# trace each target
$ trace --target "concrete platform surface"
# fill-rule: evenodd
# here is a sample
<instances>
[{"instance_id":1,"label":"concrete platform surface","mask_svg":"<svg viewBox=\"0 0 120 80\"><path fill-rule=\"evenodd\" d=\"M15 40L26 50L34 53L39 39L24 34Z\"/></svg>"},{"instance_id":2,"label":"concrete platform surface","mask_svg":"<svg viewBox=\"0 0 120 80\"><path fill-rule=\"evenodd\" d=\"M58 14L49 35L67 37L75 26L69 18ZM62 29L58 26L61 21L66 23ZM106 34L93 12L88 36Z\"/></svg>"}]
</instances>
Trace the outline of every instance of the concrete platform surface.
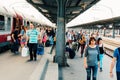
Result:
<instances>
[{"instance_id":1,"label":"concrete platform surface","mask_svg":"<svg viewBox=\"0 0 120 80\"><path fill-rule=\"evenodd\" d=\"M10 52L12 51L7 51L5 52L0 54L0 80L29 80L31 75L32 75L34 71L38 66L38 64L39 64L41 60L41 56L39 54L37 57L37 61L35 61L27 62L28 58L29 60L29 56L27 57L22 57L21 54L17 55L16 55L12 53ZM50 51L50 47L46 47L48 48L45 48L45 53L49 53Z\"/></svg>"},{"instance_id":2,"label":"concrete platform surface","mask_svg":"<svg viewBox=\"0 0 120 80\"><path fill-rule=\"evenodd\" d=\"M83 58L80 58L80 54L78 52L74 59L68 59L67 61L70 66L71 67L64 67L61 69L61 73L60 74L62 75L59 76L59 80L86 80L86 71L84 67L83 66ZM104 54L103 63L103 72L100 72L98 68L98 71L97 80L116 80L115 67L114 70L114 77L112 78L110 78L109 73L110 66L111 60L111 58L105 55Z\"/></svg>"},{"instance_id":3,"label":"concrete platform surface","mask_svg":"<svg viewBox=\"0 0 120 80\"><path fill-rule=\"evenodd\" d=\"M15 55L13 54L9 51L6 52L2 54L0 54L0 80L28 80L30 76L40 61L41 57L42 56L38 56L38 60L37 61L27 62L28 58L29 60L29 56L27 57L23 57L20 55Z\"/></svg>"}]
</instances>

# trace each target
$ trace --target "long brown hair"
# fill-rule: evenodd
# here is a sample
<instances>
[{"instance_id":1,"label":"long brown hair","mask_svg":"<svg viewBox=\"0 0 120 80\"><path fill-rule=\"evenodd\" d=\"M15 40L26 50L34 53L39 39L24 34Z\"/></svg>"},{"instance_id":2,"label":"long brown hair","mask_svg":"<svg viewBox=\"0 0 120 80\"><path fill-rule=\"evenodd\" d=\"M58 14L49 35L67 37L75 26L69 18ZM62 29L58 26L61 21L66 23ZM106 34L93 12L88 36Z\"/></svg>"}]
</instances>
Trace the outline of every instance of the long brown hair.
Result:
<instances>
[{"instance_id":1,"label":"long brown hair","mask_svg":"<svg viewBox=\"0 0 120 80\"><path fill-rule=\"evenodd\" d=\"M97 42L98 46L101 39L102 41L102 38L98 38Z\"/></svg>"},{"instance_id":2,"label":"long brown hair","mask_svg":"<svg viewBox=\"0 0 120 80\"><path fill-rule=\"evenodd\" d=\"M97 40L93 37L90 37L89 41L89 45L90 45L92 40L96 41Z\"/></svg>"},{"instance_id":3,"label":"long brown hair","mask_svg":"<svg viewBox=\"0 0 120 80\"><path fill-rule=\"evenodd\" d=\"M26 31L24 26L22 24L20 30L24 29L22 30Z\"/></svg>"}]
</instances>

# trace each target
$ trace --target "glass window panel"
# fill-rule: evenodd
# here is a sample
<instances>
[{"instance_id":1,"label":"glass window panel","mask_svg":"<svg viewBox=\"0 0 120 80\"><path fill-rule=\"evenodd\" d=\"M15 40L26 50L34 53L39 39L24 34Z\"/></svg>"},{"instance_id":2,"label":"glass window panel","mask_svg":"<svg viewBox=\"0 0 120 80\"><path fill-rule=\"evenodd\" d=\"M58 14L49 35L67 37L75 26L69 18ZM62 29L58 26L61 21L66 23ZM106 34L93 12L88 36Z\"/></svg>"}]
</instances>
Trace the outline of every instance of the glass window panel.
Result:
<instances>
[{"instance_id":1,"label":"glass window panel","mask_svg":"<svg viewBox=\"0 0 120 80\"><path fill-rule=\"evenodd\" d=\"M6 31L10 31L11 27L11 19L12 18L8 17L7 22L7 26Z\"/></svg>"},{"instance_id":2,"label":"glass window panel","mask_svg":"<svg viewBox=\"0 0 120 80\"><path fill-rule=\"evenodd\" d=\"M0 31L3 30L1 31L5 30L5 21L4 16L0 15Z\"/></svg>"}]
</instances>

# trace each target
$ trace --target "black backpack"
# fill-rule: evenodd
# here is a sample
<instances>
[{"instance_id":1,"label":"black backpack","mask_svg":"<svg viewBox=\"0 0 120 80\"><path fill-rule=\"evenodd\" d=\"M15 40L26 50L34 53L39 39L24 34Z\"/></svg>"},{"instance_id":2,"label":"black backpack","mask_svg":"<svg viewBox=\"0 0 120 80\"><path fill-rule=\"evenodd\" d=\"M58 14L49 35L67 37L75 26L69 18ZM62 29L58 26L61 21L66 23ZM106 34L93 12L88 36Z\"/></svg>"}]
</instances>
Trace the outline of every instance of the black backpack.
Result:
<instances>
[{"instance_id":1,"label":"black backpack","mask_svg":"<svg viewBox=\"0 0 120 80\"><path fill-rule=\"evenodd\" d=\"M50 41L48 39L45 44L45 47L49 47L50 45Z\"/></svg>"},{"instance_id":2,"label":"black backpack","mask_svg":"<svg viewBox=\"0 0 120 80\"><path fill-rule=\"evenodd\" d=\"M70 59L73 59L75 56L75 51L73 49L69 49L69 55Z\"/></svg>"},{"instance_id":3,"label":"black backpack","mask_svg":"<svg viewBox=\"0 0 120 80\"><path fill-rule=\"evenodd\" d=\"M72 59L76 56L74 55L76 55L74 50L68 47L66 47L66 51L69 52L69 58Z\"/></svg>"}]
</instances>

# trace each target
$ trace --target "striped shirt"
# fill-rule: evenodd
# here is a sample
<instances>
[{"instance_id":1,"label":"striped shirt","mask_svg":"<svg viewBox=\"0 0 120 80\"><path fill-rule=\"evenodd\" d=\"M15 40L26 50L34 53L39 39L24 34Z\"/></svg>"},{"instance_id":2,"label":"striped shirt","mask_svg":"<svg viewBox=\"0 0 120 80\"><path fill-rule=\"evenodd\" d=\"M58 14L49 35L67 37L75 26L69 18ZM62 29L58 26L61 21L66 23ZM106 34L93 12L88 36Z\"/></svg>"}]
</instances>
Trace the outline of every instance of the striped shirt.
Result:
<instances>
[{"instance_id":1,"label":"striped shirt","mask_svg":"<svg viewBox=\"0 0 120 80\"><path fill-rule=\"evenodd\" d=\"M26 33L26 34L29 38L29 43L38 43L38 36L40 33L35 29L30 29L32 30L28 30Z\"/></svg>"}]
</instances>

